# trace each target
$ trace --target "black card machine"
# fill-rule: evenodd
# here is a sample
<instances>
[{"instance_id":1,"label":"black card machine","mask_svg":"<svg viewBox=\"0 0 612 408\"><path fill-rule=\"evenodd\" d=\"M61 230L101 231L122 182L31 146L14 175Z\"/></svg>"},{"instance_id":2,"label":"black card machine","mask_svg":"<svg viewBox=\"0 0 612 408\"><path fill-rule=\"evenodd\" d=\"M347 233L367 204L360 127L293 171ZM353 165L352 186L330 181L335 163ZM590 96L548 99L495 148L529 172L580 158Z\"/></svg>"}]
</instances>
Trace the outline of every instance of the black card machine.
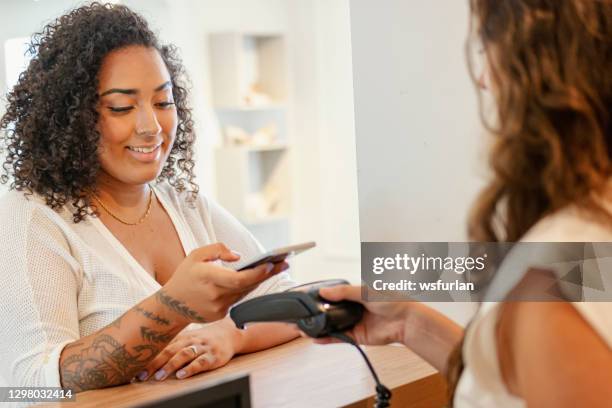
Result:
<instances>
[{"instance_id":1,"label":"black card machine","mask_svg":"<svg viewBox=\"0 0 612 408\"><path fill-rule=\"evenodd\" d=\"M312 283L292 288L287 291L258 297L244 302L233 307L230 311L230 316L238 328L244 328L245 324L252 322L281 322L294 323L307 335L314 338L330 336L355 346L366 362L376 382L376 389L375 408L386 408L390 406L391 391L381 383L372 365L364 351L357 345L353 339L343 332L350 329L362 319L364 312L364 307L361 303L350 301L330 302L319 295L319 288L344 284L349 284L344 280L326 280Z\"/></svg>"},{"instance_id":2,"label":"black card machine","mask_svg":"<svg viewBox=\"0 0 612 408\"><path fill-rule=\"evenodd\" d=\"M349 283L344 280L325 280L295 287L283 292L261 296L244 302L233 307L230 311L230 316L238 328L244 328L245 323L256 322L281 322L294 323L307 335L314 338L328 336L333 333L339 333L351 328L362 319L363 307L360 303L349 301L331 302L326 300L319 295L319 288Z\"/></svg>"}]
</instances>

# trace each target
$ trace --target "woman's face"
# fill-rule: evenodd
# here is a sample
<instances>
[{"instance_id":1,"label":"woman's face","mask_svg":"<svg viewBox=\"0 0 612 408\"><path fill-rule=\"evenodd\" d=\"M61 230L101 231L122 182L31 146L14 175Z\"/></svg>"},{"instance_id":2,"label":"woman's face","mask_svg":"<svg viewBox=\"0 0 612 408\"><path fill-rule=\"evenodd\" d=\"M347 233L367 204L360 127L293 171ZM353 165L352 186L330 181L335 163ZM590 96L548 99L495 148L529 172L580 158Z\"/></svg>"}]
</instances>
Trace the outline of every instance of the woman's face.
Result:
<instances>
[{"instance_id":1,"label":"woman's face","mask_svg":"<svg viewBox=\"0 0 612 408\"><path fill-rule=\"evenodd\" d=\"M161 172L175 140L178 118L173 98L170 74L157 50L141 46L129 46L109 53L104 59L99 74L99 119L97 127L101 135L99 150L99 155L103 176L128 185L141 185L154 180Z\"/></svg>"}]
</instances>

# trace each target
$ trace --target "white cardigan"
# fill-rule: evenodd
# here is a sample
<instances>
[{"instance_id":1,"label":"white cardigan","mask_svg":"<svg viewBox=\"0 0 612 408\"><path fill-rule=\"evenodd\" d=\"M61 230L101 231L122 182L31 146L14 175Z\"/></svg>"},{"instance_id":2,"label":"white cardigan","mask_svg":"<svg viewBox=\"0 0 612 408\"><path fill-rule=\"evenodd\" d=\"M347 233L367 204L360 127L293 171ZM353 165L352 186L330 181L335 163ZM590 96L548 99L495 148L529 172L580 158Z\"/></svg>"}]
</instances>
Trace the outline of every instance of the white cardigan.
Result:
<instances>
[{"instance_id":1,"label":"white cardigan","mask_svg":"<svg viewBox=\"0 0 612 408\"><path fill-rule=\"evenodd\" d=\"M0 198L0 299L0 383L4 382L6 386L60 386L59 365L60 353L65 345L104 327L139 302L162 287L131 255L98 218L89 217L77 224L72 221L72 206L68 205L58 213L49 208L38 195L25 197L23 193L12 191ZM154 187L157 196L174 224L185 253L214 242L222 242L242 255L244 261L264 251L256 239L231 215L215 203L200 196L193 208L189 207L178 193L165 182ZM294 285L287 273L282 273L261 284L249 297L282 290Z\"/></svg>"}]
</instances>

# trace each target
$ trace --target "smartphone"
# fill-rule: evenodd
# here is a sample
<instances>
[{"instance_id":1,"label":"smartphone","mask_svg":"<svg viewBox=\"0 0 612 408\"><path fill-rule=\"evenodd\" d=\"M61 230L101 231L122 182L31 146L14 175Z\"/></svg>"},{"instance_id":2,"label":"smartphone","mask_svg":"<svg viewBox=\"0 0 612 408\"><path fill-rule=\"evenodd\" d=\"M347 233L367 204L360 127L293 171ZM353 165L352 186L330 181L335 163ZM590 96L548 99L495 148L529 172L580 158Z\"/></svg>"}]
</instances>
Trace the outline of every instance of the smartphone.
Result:
<instances>
[{"instance_id":1,"label":"smartphone","mask_svg":"<svg viewBox=\"0 0 612 408\"><path fill-rule=\"evenodd\" d=\"M282 262L288 258L312 248L316 246L315 242L300 243L302 244L293 245L272 250L259 255L255 258L244 262L239 262L237 266L235 267L238 272L246 269L250 269L266 263L278 263Z\"/></svg>"}]
</instances>

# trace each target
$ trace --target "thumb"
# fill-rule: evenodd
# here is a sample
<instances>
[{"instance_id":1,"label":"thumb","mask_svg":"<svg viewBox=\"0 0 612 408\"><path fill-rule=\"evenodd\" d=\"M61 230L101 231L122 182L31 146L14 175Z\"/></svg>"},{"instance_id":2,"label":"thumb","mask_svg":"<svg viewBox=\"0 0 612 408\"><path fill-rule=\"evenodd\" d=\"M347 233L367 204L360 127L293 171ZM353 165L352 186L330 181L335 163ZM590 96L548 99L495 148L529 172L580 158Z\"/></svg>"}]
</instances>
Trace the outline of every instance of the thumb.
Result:
<instances>
[{"instance_id":1,"label":"thumb","mask_svg":"<svg viewBox=\"0 0 612 408\"><path fill-rule=\"evenodd\" d=\"M254 268L248 269L238 272L221 266L213 265L207 265L204 267L208 278L218 286L235 291L242 292L247 292L255 288L253 286L258 284L273 275L270 274L273 268L273 264L267 263Z\"/></svg>"},{"instance_id":2,"label":"thumb","mask_svg":"<svg viewBox=\"0 0 612 408\"><path fill-rule=\"evenodd\" d=\"M237 253L230 250L227 246L222 243L217 243L205 246L194 249L189 255L192 260L198 262L206 262L210 261L221 260L227 262L232 262L236 261L240 259L240 255Z\"/></svg>"},{"instance_id":3,"label":"thumb","mask_svg":"<svg viewBox=\"0 0 612 408\"><path fill-rule=\"evenodd\" d=\"M348 300L362 303L361 294L362 286L340 285L337 286L326 287L319 289L319 294L324 298L330 301L335 301Z\"/></svg>"}]
</instances>

